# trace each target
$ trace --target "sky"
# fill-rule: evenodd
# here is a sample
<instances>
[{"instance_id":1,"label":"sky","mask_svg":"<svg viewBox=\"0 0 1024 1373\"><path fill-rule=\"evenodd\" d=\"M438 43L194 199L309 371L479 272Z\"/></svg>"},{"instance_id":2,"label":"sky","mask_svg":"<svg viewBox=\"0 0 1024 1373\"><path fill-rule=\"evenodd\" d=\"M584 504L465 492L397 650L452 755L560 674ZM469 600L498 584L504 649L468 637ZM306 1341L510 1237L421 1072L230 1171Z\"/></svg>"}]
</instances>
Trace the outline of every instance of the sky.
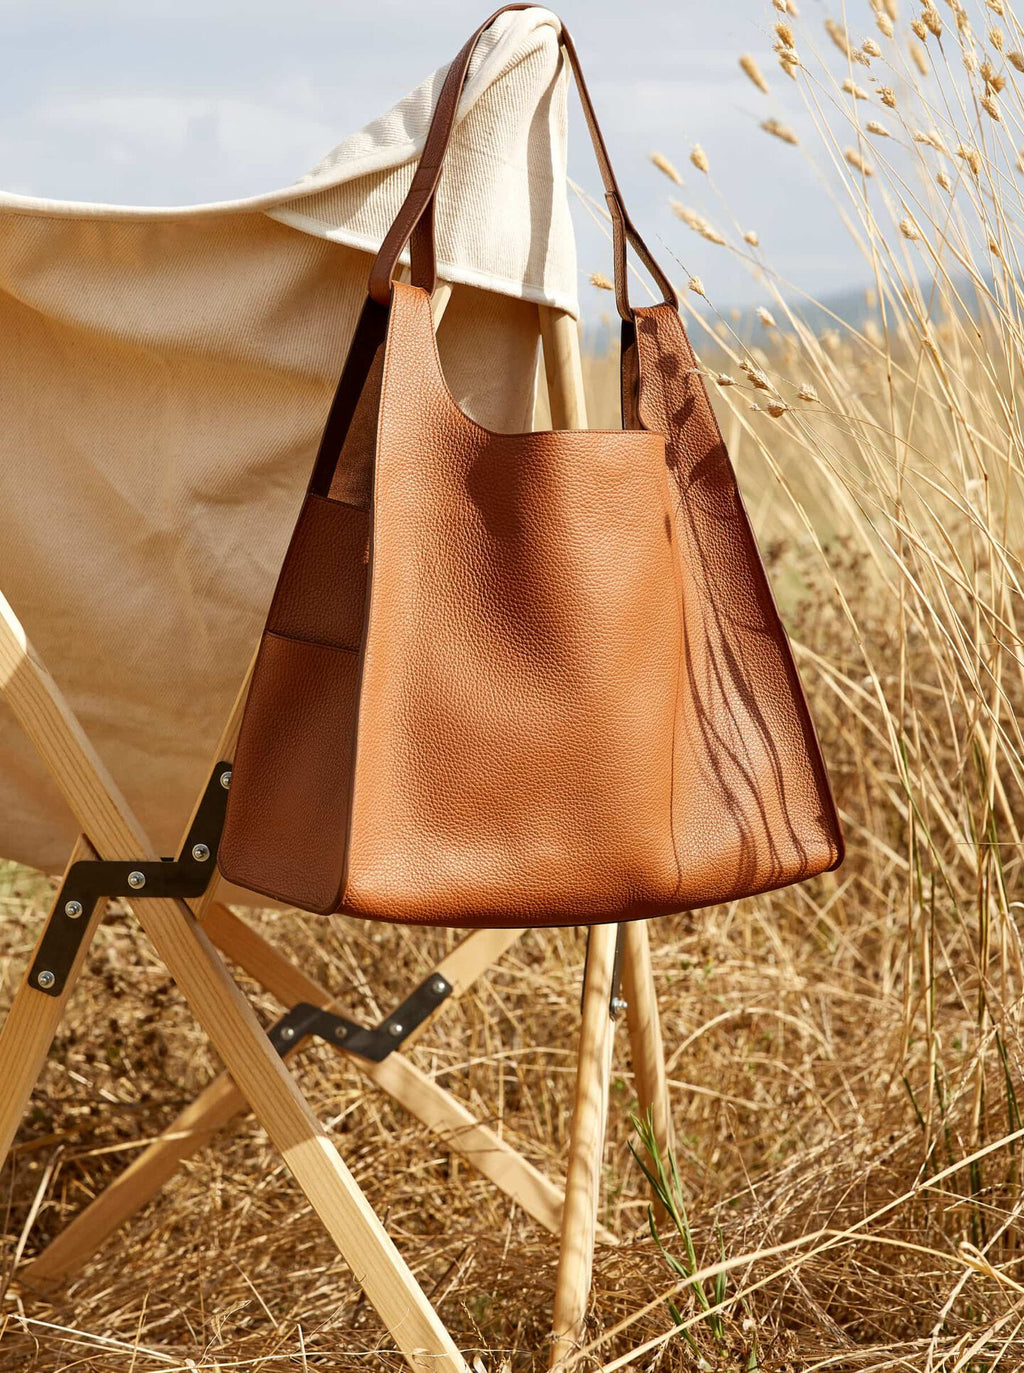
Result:
<instances>
[{"instance_id":1,"label":"sky","mask_svg":"<svg viewBox=\"0 0 1024 1373\"><path fill-rule=\"evenodd\" d=\"M125 204L183 204L248 195L289 184L345 136L387 108L453 55L487 10L464 0L243 0L0 0L0 186L24 194ZM631 216L675 279L698 274L717 304L751 305L766 300L764 289L732 255L698 238L671 214L670 197L694 206L724 229L756 229L774 268L817 297L836 294L864 281L865 266L844 236L804 155L757 129L769 114L798 125L804 117L798 88L781 73L772 52L776 14L767 0L566 0L557 8L575 37ZM582 299L587 309L607 308L607 299L587 283L590 271L609 271L608 248L585 214L577 211ZM601 193L582 122L574 116L570 173L590 191ZM743 52L755 54L771 84L770 96L759 93L737 66ZM862 36L874 32L867 0L846 0L851 28ZM657 149L679 166L687 185L674 188L649 162ZM802 0L803 20L820 36L827 10L819 0ZM710 159L713 183L689 165L688 155L698 141Z\"/></svg>"}]
</instances>

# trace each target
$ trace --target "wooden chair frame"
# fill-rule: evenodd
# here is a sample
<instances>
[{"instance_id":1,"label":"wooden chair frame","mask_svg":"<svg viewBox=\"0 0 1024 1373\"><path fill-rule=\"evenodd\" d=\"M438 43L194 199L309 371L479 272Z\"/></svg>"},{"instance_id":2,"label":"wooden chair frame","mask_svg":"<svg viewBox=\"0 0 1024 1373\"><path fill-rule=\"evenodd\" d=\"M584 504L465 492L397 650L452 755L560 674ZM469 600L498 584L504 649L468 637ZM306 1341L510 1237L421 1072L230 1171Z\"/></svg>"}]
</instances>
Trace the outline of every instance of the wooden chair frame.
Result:
<instances>
[{"instance_id":1,"label":"wooden chair frame","mask_svg":"<svg viewBox=\"0 0 1024 1373\"><path fill-rule=\"evenodd\" d=\"M330 1010L335 998L218 900L216 874L200 897L131 896L132 910L226 1068L74 1222L16 1276L27 1286L50 1286L70 1276L173 1175L178 1165L246 1107L255 1113L411 1367L424 1373L469 1373L465 1361L296 1084L287 1066L236 985L221 955L234 962L288 1009L303 1001ZM378 1063L347 1053L349 1061L545 1227L560 1236L553 1319L552 1367L569 1364L583 1336L596 1238L616 1242L597 1220L614 1023L624 1001L639 1106L652 1113L660 1148L671 1147L671 1121L646 925L637 921L626 926L593 926L588 944L572 1126L564 1193L397 1049ZM0 594L0 690L54 777L82 829L67 866L87 858L145 862L156 857L149 840L29 641L13 611ZM50 995L29 980L49 923L68 918L56 901L0 1031L0 1163L6 1158L106 905L103 899L82 916L81 942L59 994ZM541 306L540 329L552 423L557 428L587 427L577 323L562 311ZM458 997L521 936L521 931L474 931L434 969ZM214 761L231 759L248 682L247 677L222 733ZM436 323L447 305L451 288L440 285L433 298Z\"/></svg>"}]
</instances>

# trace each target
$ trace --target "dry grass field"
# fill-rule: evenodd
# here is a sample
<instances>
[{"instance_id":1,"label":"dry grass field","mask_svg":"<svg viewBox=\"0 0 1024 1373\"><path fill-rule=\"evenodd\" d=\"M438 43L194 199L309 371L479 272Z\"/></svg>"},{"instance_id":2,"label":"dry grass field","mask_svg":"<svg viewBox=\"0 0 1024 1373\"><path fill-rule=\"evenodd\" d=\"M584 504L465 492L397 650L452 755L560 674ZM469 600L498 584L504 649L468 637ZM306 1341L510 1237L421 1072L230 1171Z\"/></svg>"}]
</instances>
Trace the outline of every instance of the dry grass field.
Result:
<instances>
[{"instance_id":1,"label":"dry grass field","mask_svg":"<svg viewBox=\"0 0 1024 1373\"><path fill-rule=\"evenodd\" d=\"M591 1327L578 1369L1015 1373L1024 1367L1024 1085L1021 830L1024 825L1024 656L1020 628L1024 510L1021 243L1024 215L1024 31L1003 1L859 6L860 28L776 1L777 69L745 67L756 87L795 82L806 100L806 127L752 129L751 156L813 158L861 248L874 287L860 320L805 315L746 226L735 226L702 150L665 147L666 194L696 197L678 206L681 257L692 232L747 260L765 291L758 329L708 309L701 282L690 281L695 338L792 633L848 832L849 856L842 870L798 889L659 923L652 931L677 1130L673 1217L656 1244L645 1227L651 1190L629 1147L639 1148L624 1042L615 1073L601 1217L627 1241L597 1253ZM57 1297L6 1284L17 1259L37 1251L218 1068L131 920L114 914L100 932L84 982L0 1185L7 1237L0 1255L0 1370L160 1370L395 1369L401 1364L288 1176L251 1120L216 1140ZM556 1243L319 1045L295 1065L312 1102L461 1345L488 1370L545 1368ZM564 1168L583 942L576 932L531 934L413 1050L415 1059L554 1177ZM351 986L351 1011L369 1018L428 970L450 937L269 913L266 931L331 987ZM50 887L33 873L0 869L0 1001L9 997L43 913ZM613 367L598 355L587 359L593 423L610 414ZM672 163L688 159L686 192L671 185ZM252 992L268 1023L277 1008Z\"/></svg>"}]
</instances>

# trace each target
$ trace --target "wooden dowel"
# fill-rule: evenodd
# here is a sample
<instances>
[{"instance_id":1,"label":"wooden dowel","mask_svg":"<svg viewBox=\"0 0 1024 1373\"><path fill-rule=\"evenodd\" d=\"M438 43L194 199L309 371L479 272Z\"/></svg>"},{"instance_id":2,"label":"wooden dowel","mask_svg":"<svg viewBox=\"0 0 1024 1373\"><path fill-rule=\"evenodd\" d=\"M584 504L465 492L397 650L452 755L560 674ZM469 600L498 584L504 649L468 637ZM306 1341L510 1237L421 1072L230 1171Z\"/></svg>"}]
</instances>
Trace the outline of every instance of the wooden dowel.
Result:
<instances>
[{"instance_id":1,"label":"wooden dowel","mask_svg":"<svg viewBox=\"0 0 1024 1373\"><path fill-rule=\"evenodd\" d=\"M549 306L538 306L544 361L552 425L552 429L583 429L587 427L586 405L583 382L578 322L566 312Z\"/></svg>"},{"instance_id":2,"label":"wooden dowel","mask_svg":"<svg viewBox=\"0 0 1024 1373\"><path fill-rule=\"evenodd\" d=\"M591 929L584 988L576 1084L559 1259L556 1277L551 1368L560 1368L579 1345L583 1333L591 1283L608 1101L614 1022L610 1012L617 930L615 925L600 925Z\"/></svg>"}]
</instances>

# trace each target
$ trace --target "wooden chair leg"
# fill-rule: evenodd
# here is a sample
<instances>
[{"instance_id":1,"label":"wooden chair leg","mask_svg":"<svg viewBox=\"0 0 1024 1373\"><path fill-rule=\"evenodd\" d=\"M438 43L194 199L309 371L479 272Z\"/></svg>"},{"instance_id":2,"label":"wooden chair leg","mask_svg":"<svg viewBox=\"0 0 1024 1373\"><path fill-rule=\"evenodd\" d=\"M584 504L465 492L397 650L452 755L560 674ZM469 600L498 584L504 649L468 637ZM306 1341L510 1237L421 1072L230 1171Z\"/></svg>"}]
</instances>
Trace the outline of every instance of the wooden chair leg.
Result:
<instances>
[{"instance_id":1,"label":"wooden chair leg","mask_svg":"<svg viewBox=\"0 0 1024 1373\"><path fill-rule=\"evenodd\" d=\"M608 1100L614 1023L611 1012L617 931L616 925L601 925L591 929L585 977L575 1097L555 1295L551 1368L561 1367L579 1345L583 1333L591 1282Z\"/></svg>"},{"instance_id":2,"label":"wooden chair leg","mask_svg":"<svg viewBox=\"0 0 1024 1373\"><path fill-rule=\"evenodd\" d=\"M650 952L649 932L646 921L634 921L625 926L622 968L622 994L627 1003L626 1015L639 1110L641 1114L651 1114L656 1145L666 1159L673 1146L672 1120L667 1084L664 1050Z\"/></svg>"},{"instance_id":3,"label":"wooden chair leg","mask_svg":"<svg viewBox=\"0 0 1024 1373\"><path fill-rule=\"evenodd\" d=\"M553 429L583 429L587 427L587 421L577 321L566 312L549 306L538 306L543 354L552 425Z\"/></svg>"},{"instance_id":4,"label":"wooden chair leg","mask_svg":"<svg viewBox=\"0 0 1024 1373\"><path fill-rule=\"evenodd\" d=\"M68 1277L101 1247L110 1234L139 1210L172 1177L180 1162L202 1148L214 1133L247 1108L244 1099L226 1074L213 1081L158 1139L145 1150L20 1273L21 1281L45 1287ZM351 1064L416 1117L550 1231L558 1232L564 1193L400 1052L395 1052L378 1065L349 1054ZM227 908L216 904L210 908L203 927L215 944L288 1006L304 1000L332 1009L331 995L289 961ZM481 931L465 940L437 969L453 986L455 996L468 988L519 935L514 931ZM615 1236L602 1229L602 1241L615 1243Z\"/></svg>"},{"instance_id":5,"label":"wooden chair leg","mask_svg":"<svg viewBox=\"0 0 1024 1373\"><path fill-rule=\"evenodd\" d=\"M209 939L186 906L177 900L141 898L134 903L137 918L232 1076L305 1193L412 1369L466 1373L467 1367L459 1351L265 1034ZM33 652L10 605L0 596L0 688L19 721L43 757L99 857L152 860L158 857L46 670ZM0 1079L14 1069L10 1061L0 1064ZM49 999L44 992L28 989L29 996Z\"/></svg>"},{"instance_id":6,"label":"wooden chair leg","mask_svg":"<svg viewBox=\"0 0 1024 1373\"><path fill-rule=\"evenodd\" d=\"M285 1064L279 1058L205 933L181 904L162 900L135 902L138 918L229 1072L313 1206L380 1317L413 1368L466 1372L460 1353L329 1138L300 1093Z\"/></svg>"},{"instance_id":7,"label":"wooden chair leg","mask_svg":"<svg viewBox=\"0 0 1024 1373\"><path fill-rule=\"evenodd\" d=\"M60 995L55 997L44 996L28 985L27 974L34 964L42 934L26 966L26 972L15 994L0 1033L0 1164L5 1161L33 1090L41 1073L58 1027L79 975L89 944L102 918L105 902L97 902L86 927L79 950ZM78 839L67 867L80 860L96 857L84 839Z\"/></svg>"}]
</instances>

